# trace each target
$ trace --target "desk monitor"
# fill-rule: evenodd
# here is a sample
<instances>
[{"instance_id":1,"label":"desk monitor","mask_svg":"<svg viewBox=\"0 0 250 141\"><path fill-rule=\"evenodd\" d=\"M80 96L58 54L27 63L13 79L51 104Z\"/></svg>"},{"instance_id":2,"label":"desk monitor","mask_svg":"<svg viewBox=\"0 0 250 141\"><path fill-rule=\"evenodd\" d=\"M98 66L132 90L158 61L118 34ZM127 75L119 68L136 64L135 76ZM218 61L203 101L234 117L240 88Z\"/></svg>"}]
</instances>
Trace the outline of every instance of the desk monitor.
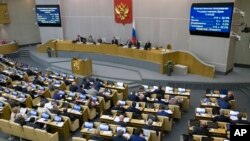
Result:
<instances>
[{"instance_id":1,"label":"desk monitor","mask_svg":"<svg viewBox=\"0 0 250 141\"><path fill-rule=\"evenodd\" d=\"M58 76L61 75L57 72L55 72L54 75Z\"/></svg>"},{"instance_id":2,"label":"desk monitor","mask_svg":"<svg viewBox=\"0 0 250 141\"><path fill-rule=\"evenodd\" d=\"M123 87L123 82L117 82L117 86L119 87Z\"/></svg>"},{"instance_id":3,"label":"desk monitor","mask_svg":"<svg viewBox=\"0 0 250 141\"><path fill-rule=\"evenodd\" d=\"M117 126L117 133L120 129L121 130L124 132L122 133L126 133L126 128L124 127Z\"/></svg>"},{"instance_id":4,"label":"desk monitor","mask_svg":"<svg viewBox=\"0 0 250 141\"><path fill-rule=\"evenodd\" d=\"M3 107L4 105L4 103L2 102L0 102L0 107Z\"/></svg>"},{"instance_id":5,"label":"desk monitor","mask_svg":"<svg viewBox=\"0 0 250 141\"><path fill-rule=\"evenodd\" d=\"M150 87L147 85L141 85L146 89L148 89Z\"/></svg>"},{"instance_id":6,"label":"desk monitor","mask_svg":"<svg viewBox=\"0 0 250 141\"><path fill-rule=\"evenodd\" d=\"M45 78L43 77L40 78L41 81L45 81Z\"/></svg>"},{"instance_id":7,"label":"desk monitor","mask_svg":"<svg viewBox=\"0 0 250 141\"><path fill-rule=\"evenodd\" d=\"M75 97L76 94L74 92L70 92L69 95L69 97Z\"/></svg>"},{"instance_id":8,"label":"desk monitor","mask_svg":"<svg viewBox=\"0 0 250 141\"><path fill-rule=\"evenodd\" d=\"M84 126L85 128L89 128L90 129L94 127L94 124L91 122L84 122Z\"/></svg>"},{"instance_id":9,"label":"desk monitor","mask_svg":"<svg viewBox=\"0 0 250 141\"><path fill-rule=\"evenodd\" d=\"M75 110L80 111L81 110L81 106L76 104L73 106L74 111Z\"/></svg>"},{"instance_id":10,"label":"desk monitor","mask_svg":"<svg viewBox=\"0 0 250 141\"><path fill-rule=\"evenodd\" d=\"M82 94L80 94L80 98L81 100L85 100L86 99L86 95Z\"/></svg>"},{"instance_id":11,"label":"desk monitor","mask_svg":"<svg viewBox=\"0 0 250 141\"><path fill-rule=\"evenodd\" d=\"M14 92L13 90L12 95L17 96L18 96L18 94L15 90Z\"/></svg>"},{"instance_id":12,"label":"desk monitor","mask_svg":"<svg viewBox=\"0 0 250 141\"><path fill-rule=\"evenodd\" d=\"M29 114L31 115L29 116L37 116L38 114L39 113L35 110L31 110Z\"/></svg>"},{"instance_id":13,"label":"desk monitor","mask_svg":"<svg viewBox=\"0 0 250 141\"><path fill-rule=\"evenodd\" d=\"M218 123L216 122L207 122L207 126L208 128L212 128L217 129L218 127Z\"/></svg>"},{"instance_id":14,"label":"desk monitor","mask_svg":"<svg viewBox=\"0 0 250 141\"><path fill-rule=\"evenodd\" d=\"M44 90L46 89L42 86L40 86L39 88L40 90Z\"/></svg>"},{"instance_id":15,"label":"desk monitor","mask_svg":"<svg viewBox=\"0 0 250 141\"><path fill-rule=\"evenodd\" d=\"M25 98L27 96L23 93L20 93L20 98Z\"/></svg>"},{"instance_id":16,"label":"desk monitor","mask_svg":"<svg viewBox=\"0 0 250 141\"><path fill-rule=\"evenodd\" d=\"M99 128L101 129L99 130L105 131L109 131L109 126L106 124L100 124Z\"/></svg>"},{"instance_id":17,"label":"desk monitor","mask_svg":"<svg viewBox=\"0 0 250 141\"><path fill-rule=\"evenodd\" d=\"M69 75L69 76L70 79L74 79L74 76L73 75Z\"/></svg>"},{"instance_id":18,"label":"desk monitor","mask_svg":"<svg viewBox=\"0 0 250 141\"><path fill-rule=\"evenodd\" d=\"M67 75L63 73L61 75L62 77L66 77Z\"/></svg>"},{"instance_id":19,"label":"desk monitor","mask_svg":"<svg viewBox=\"0 0 250 141\"><path fill-rule=\"evenodd\" d=\"M119 102L121 106L125 106L126 105L126 101L119 100Z\"/></svg>"},{"instance_id":20,"label":"desk monitor","mask_svg":"<svg viewBox=\"0 0 250 141\"><path fill-rule=\"evenodd\" d=\"M59 93L59 95L65 95L65 92L61 90L57 93Z\"/></svg>"},{"instance_id":21,"label":"desk monitor","mask_svg":"<svg viewBox=\"0 0 250 141\"><path fill-rule=\"evenodd\" d=\"M54 121L59 122L63 121L62 120L62 117L57 115L54 117Z\"/></svg>"},{"instance_id":22,"label":"desk monitor","mask_svg":"<svg viewBox=\"0 0 250 141\"><path fill-rule=\"evenodd\" d=\"M48 113L44 112L45 113L42 113L41 117L45 119L49 119L50 115Z\"/></svg>"},{"instance_id":23,"label":"desk monitor","mask_svg":"<svg viewBox=\"0 0 250 141\"><path fill-rule=\"evenodd\" d=\"M33 84L31 85L32 89L36 89L36 85Z\"/></svg>"},{"instance_id":24,"label":"desk monitor","mask_svg":"<svg viewBox=\"0 0 250 141\"><path fill-rule=\"evenodd\" d=\"M7 93L11 92L10 91L7 87L4 91Z\"/></svg>"},{"instance_id":25,"label":"desk monitor","mask_svg":"<svg viewBox=\"0 0 250 141\"><path fill-rule=\"evenodd\" d=\"M206 109L205 111L205 108L196 108L196 112L199 113L205 113Z\"/></svg>"},{"instance_id":26,"label":"desk monitor","mask_svg":"<svg viewBox=\"0 0 250 141\"><path fill-rule=\"evenodd\" d=\"M61 83L58 79L57 81L56 79L55 84L60 84Z\"/></svg>"}]
</instances>

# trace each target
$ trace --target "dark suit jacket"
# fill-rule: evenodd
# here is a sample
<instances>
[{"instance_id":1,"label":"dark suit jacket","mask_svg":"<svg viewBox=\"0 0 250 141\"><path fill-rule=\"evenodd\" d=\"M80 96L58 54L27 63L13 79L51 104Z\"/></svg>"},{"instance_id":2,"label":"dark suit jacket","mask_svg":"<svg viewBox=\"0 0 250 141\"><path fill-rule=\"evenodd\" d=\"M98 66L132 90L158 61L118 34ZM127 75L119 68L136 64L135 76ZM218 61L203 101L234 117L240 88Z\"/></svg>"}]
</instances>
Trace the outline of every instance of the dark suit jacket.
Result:
<instances>
[{"instance_id":1,"label":"dark suit jacket","mask_svg":"<svg viewBox=\"0 0 250 141\"><path fill-rule=\"evenodd\" d=\"M138 135L133 135L130 137L130 141L146 141L146 139Z\"/></svg>"},{"instance_id":2,"label":"dark suit jacket","mask_svg":"<svg viewBox=\"0 0 250 141\"><path fill-rule=\"evenodd\" d=\"M127 110L127 112L131 112L139 114L141 114L141 111L139 109L131 107L130 106Z\"/></svg>"},{"instance_id":3,"label":"dark suit jacket","mask_svg":"<svg viewBox=\"0 0 250 141\"><path fill-rule=\"evenodd\" d=\"M37 126L37 124L28 122L27 125L28 126L35 128L40 128L38 124Z\"/></svg>"},{"instance_id":4,"label":"dark suit jacket","mask_svg":"<svg viewBox=\"0 0 250 141\"><path fill-rule=\"evenodd\" d=\"M237 120L235 121L234 121L231 123L235 125L236 124L245 124L250 125L250 122L246 120Z\"/></svg>"},{"instance_id":5,"label":"dark suit jacket","mask_svg":"<svg viewBox=\"0 0 250 141\"><path fill-rule=\"evenodd\" d=\"M74 85L70 85L69 91L76 92L78 88L78 87Z\"/></svg>"},{"instance_id":6,"label":"dark suit jacket","mask_svg":"<svg viewBox=\"0 0 250 141\"><path fill-rule=\"evenodd\" d=\"M127 141L127 139L125 137L121 136L113 136L112 139L112 141Z\"/></svg>"},{"instance_id":7,"label":"dark suit jacket","mask_svg":"<svg viewBox=\"0 0 250 141\"><path fill-rule=\"evenodd\" d=\"M223 115L219 115L219 116L214 117L212 121L215 122L230 122L230 121L229 117L227 117Z\"/></svg>"},{"instance_id":8,"label":"dark suit jacket","mask_svg":"<svg viewBox=\"0 0 250 141\"><path fill-rule=\"evenodd\" d=\"M208 135L209 134L209 130L205 127L194 127L193 134L204 135Z\"/></svg>"},{"instance_id":9,"label":"dark suit jacket","mask_svg":"<svg viewBox=\"0 0 250 141\"><path fill-rule=\"evenodd\" d=\"M112 42L112 44L116 44L117 45L118 44L118 40L117 39L113 39Z\"/></svg>"},{"instance_id":10,"label":"dark suit jacket","mask_svg":"<svg viewBox=\"0 0 250 141\"><path fill-rule=\"evenodd\" d=\"M125 113L126 109L124 107L120 106L116 106L112 108L112 110L116 110L120 112Z\"/></svg>"}]
</instances>

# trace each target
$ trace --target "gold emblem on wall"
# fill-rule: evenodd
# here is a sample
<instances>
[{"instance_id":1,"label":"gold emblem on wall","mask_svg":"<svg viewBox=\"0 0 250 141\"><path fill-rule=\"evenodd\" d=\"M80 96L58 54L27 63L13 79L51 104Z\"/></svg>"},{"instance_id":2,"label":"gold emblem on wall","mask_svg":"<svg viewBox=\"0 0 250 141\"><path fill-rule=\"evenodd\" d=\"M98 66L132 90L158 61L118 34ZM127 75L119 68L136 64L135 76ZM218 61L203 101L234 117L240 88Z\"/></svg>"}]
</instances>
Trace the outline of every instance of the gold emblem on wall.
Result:
<instances>
[{"instance_id":1,"label":"gold emblem on wall","mask_svg":"<svg viewBox=\"0 0 250 141\"><path fill-rule=\"evenodd\" d=\"M129 6L127 4L121 3L115 7L115 11L118 16L120 19L120 20L124 20L128 17L129 11Z\"/></svg>"},{"instance_id":2,"label":"gold emblem on wall","mask_svg":"<svg viewBox=\"0 0 250 141\"><path fill-rule=\"evenodd\" d=\"M73 66L75 70L80 70L80 62L78 61L74 61Z\"/></svg>"}]
</instances>

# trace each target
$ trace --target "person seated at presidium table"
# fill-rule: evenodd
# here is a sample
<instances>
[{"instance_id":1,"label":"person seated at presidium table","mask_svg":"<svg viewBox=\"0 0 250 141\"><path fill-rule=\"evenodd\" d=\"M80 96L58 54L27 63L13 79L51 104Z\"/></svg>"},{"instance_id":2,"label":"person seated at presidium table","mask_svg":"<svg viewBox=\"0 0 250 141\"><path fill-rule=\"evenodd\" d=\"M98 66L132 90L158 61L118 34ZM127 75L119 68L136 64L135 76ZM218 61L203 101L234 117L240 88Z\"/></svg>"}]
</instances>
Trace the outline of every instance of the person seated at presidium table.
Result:
<instances>
[{"instance_id":1,"label":"person seated at presidium table","mask_svg":"<svg viewBox=\"0 0 250 141\"><path fill-rule=\"evenodd\" d=\"M95 41L93 39L92 35L89 35L89 37L87 41L89 43L95 43Z\"/></svg>"},{"instance_id":2,"label":"person seated at presidium table","mask_svg":"<svg viewBox=\"0 0 250 141\"><path fill-rule=\"evenodd\" d=\"M113 44L114 44L118 45L119 43L115 36L114 36L111 42Z\"/></svg>"},{"instance_id":3,"label":"person seated at presidium table","mask_svg":"<svg viewBox=\"0 0 250 141\"><path fill-rule=\"evenodd\" d=\"M83 37L79 35L78 34L76 39L71 42L75 43L78 42L82 42L84 45L86 42L86 38Z\"/></svg>"}]
</instances>

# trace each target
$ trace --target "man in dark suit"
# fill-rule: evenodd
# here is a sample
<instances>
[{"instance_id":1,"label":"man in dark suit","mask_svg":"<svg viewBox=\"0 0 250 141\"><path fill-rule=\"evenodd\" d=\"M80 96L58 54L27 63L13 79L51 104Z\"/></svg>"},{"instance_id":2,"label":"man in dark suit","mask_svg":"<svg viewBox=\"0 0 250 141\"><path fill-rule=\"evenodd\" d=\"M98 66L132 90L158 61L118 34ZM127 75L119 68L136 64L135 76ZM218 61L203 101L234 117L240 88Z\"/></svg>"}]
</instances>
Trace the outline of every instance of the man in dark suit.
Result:
<instances>
[{"instance_id":1,"label":"man in dark suit","mask_svg":"<svg viewBox=\"0 0 250 141\"><path fill-rule=\"evenodd\" d=\"M74 115L67 112L67 108L63 108L63 110L61 114L63 116L69 117L71 121L74 121L75 119Z\"/></svg>"},{"instance_id":2,"label":"man in dark suit","mask_svg":"<svg viewBox=\"0 0 250 141\"><path fill-rule=\"evenodd\" d=\"M202 121L199 127L194 127L192 134L204 135L208 135L209 133L209 131L206 124L203 122Z\"/></svg>"},{"instance_id":3,"label":"man in dark suit","mask_svg":"<svg viewBox=\"0 0 250 141\"><path fill-rule=\"evenodd\" d=\"M74 92L76 92L78 88L77 84L78 83L74 82L70 85L69 90L69 91Z\"/></svg>"},{"instance_id":4,"label":"man in dark suit","mask_svg":"<svg viewBox=\"0 0 250 141\"><path fill-rule=\"evenodd\" d=\"M31 117L28 123L27 122L27 126L29 126L35 128L40 128L38 124L35 123L35 117Z\"/></svg>"},{"instance_id":5,"label":"man in dark suit","mask_svg":"<svg viewBox=\"0 0 250 141\"><path fill-rule=\"evenodd\" d=\"M145 45L144 48L144 50L149 50L151 48L151 44L149 40Z\"/></svg>"},{"instance_id":6,"label":"man in dark suit","mask_svg":"<svg viewBox=\"0 0 250 141\"><path fill-rule=\"evenodd\" d=\"M95 81L93 84L95 89L99 91L100 88L105 86L102 84L101 83L97 77Z\"/></svg>"},{"instance_id":7,"label":"man in dark suit","mask_svg":"<svg viewBox=\"0 0 250 141\"><path fill-rule=\"evenodd\" d=\"M122 106L121 107L119 100L116 105L116 106L113 107L112 110L115 110L121 113L125 113L126 109Z\"/></svg>"},{"instance_id":8,"label":"man in dark suit","mask_svg":"<svg viewBox=\"0 0 250 141\"><path fill-rule=\"evenodd\" d=\"M117 132L117 136L114 136L112 137L112 141L126 141L128 140L124 137L123 136L124 133L123 130L118 130Z\"/></svg>"},{"instance_id":9,"label":"man in dark suit","mask_svg":"<svg viewBox=\"0 0 250 141\"><path fill-rule=\"evenodd\" d=\"M240 112L237 116L238 120L232 121L232 124L245 124L250 125L250 122L246 120L242 120L243 116L242 112L241 114Z\"/></svg>"},{"instance_id":10,"label":"man in dark suit","mask_svg":"<svg viewBox=\"0 0 250 141\"><path fill-rule=\"evenodd\" d=\"M79 42L86 43L86 38L81 37L83 36L78 35L77 36L76 40L72 41L75 42Z\"/></svg>"},{"instance_id":11,"label":"man in dark suit","mask_svg":"<svg viewBox=\"0 0 250 141\"><path fill-rule=\"evenodd\" d=\"M211 120L214 122L230 122L230 118L224 115L224 110L222 109L220 109L220 115L216 116Z\"/></svg>"},{"instance_id":12,"label":"man in dark suit","mask_svg":"<svg viewBox=\"0 0 250 141\"><path fill-rule=\"evenodd\" d=\"M165 105L160 105L160 109L156 114L160 116L164 116L169 117L169 113L165 111L167 109Z\"/></svg>"},{"instance_id":13,"label":"man in dark suit","mask_svg":"<svg viewBox=\"0 0 250 141\"><path fill-rule=\"evenodd\" d=\"M118 41L115 36L114 36L112 40L112 44L114 44L118 45Z\"/></svg>"},{"instance_id":14,"label":"man in dark suit","mask_svg":"<svg viewBox=\"0 0 250 141\"><path fill-rule=\"evenodd\" d=\"M139 130L136 128L134 128L134 133L132 136L131 134L130 141L146 141L146 139L139 134L141 134Z\"/></svg>"},{"instance_id":15,"label":"man in dark suit","mask_svg":"<svg viewBox=\"0 0 250 141\"><path fill-rule=\"evenodd\" d=\"M153 120L150 118L149 118L146 125L143 126L143 129L153 130L156 131L158 129L154 126L153 125Z\"/></svg>"},{"instance_id":16,"label":"man in dark suit","mask_svg":"<svg viewBox=\"0 0 250 141\"><path fill-rule=\"evenodd\" d=\"M136 103L137 102L133 101L131 106L127 109L127 112L132 112L137 114L141 114L141 111L140 110L136 108Z\"/></svg>"}]
</instances>

